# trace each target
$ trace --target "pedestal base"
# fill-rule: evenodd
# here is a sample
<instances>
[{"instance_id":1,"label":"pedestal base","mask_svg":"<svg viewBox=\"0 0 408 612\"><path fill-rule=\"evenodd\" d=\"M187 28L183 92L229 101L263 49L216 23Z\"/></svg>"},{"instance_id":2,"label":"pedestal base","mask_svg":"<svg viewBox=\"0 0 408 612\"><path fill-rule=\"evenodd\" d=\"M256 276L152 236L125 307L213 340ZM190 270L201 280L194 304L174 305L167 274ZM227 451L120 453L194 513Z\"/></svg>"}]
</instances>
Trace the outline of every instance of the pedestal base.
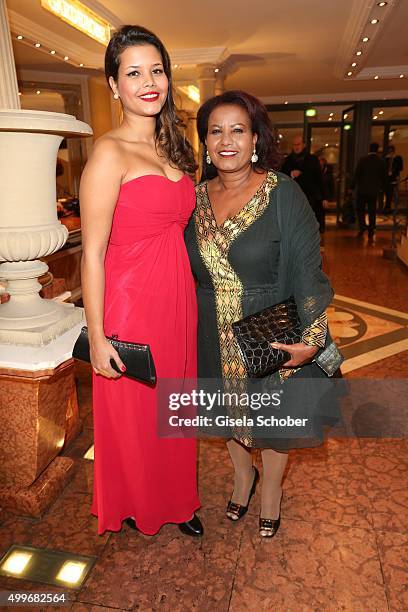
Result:
<instances>
[{"instance_id":1,"label":"pedestal base","mask_svg":"<svg viewBox=\"0 0 408 612\"><path fill-rule=\"evenodd\" d=\"M34 517L40 516L59 494L73 474L74 461L70 458L58 456L64 447L71 443L82 429L82 424L79 418L72 352L73 345L79 333L81 323L46 346L37 348L7 345L0 345L0 383L2 391L0 395L0 494L1 506L8 511Z\"/></svg>"},{"instance_id":2,"label":"pedestal base","mask_svg":"<svg viewBox=\"0 0 408 612\"><path fill-rule=\"evenodd\" d=\"M83 426L83 420L79 416L79 411L78 404L76 387L75 382L72 388L71 395L68 401L66 416L66 427L64 445L62 450L69 446L74 439L82 432Z\"/></svg>"},{"instance_id":3,"label":"pedestal base","mask_svg":"<svg viewBox=\"0 0 408 612\"><path fill-rule=\"evenodd\" d=\"M0 496L2 508L14 514L36 518L40 517L62 491L74 475L74 471L75 465L73 459L66 457L56 457L32 485L19 489L12 487L0 487Z\"/></svg>"},{"instance_id":4,"label":"pedestal base","mask_svg":"<svg viewBox=\"0 0 408 612\"><path fill-rule=\"evenodd\" d=\"M43 327L39 327L23 329L0 329L0 344L5 344L41 347L46 345L83 321L83 309L75 307L71 304L58 304L50 300L41 300L44 302L49 302L52 306L59 318L54 322ZM11 303L11 299L10 302L4 305L3 308Z\"/></svg>"}]
</instances>

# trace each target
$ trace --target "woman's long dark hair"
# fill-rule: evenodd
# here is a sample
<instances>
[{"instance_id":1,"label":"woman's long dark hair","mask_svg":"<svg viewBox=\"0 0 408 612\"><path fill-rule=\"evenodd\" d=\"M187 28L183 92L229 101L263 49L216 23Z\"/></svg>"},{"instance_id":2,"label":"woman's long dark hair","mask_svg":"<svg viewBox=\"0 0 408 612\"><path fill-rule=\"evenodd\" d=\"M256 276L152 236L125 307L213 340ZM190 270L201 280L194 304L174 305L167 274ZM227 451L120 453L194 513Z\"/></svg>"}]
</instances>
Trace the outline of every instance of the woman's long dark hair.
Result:
<instances>
[{"instance_id":1,"label":"woman's long dark hair","mask_svg":"<svg viewBox=\"0 0 408 612\"><path fill-rule=\"evenodd\" d=\"M256 146L256 152L258 156L258 161L253 164L253 168L257 171L263 172L272 169L277 169L280 165L280 157L274 136L272 127L266 107L255 97L241 90L231 90L225 92L206 101L200 108L197 115L197 128L200 140L204 147L201 180L209 180L217 175L217 171L214 165L206 163L205 141L207 136L209 118L214 109L222 105L236 105L245 109L249 116L251 123L252 132L257 134L258 138Z\"/></svg>"},{"instance_id":2,"label":"woman's long dark hair","mask_svg":"<svg viewBox=\"0 0 408 612\"><path fill-rule=\"evenodd\" d=\"M166 101L160 113L156 117L156 128L155 133L157 146L162 154L167 158L170 164L189 174L193 174L197 168L192 147L180 132L179 127L185 127L177 115L173 96L171 66L169 55L161 40L153 33L142 26L134 25L126 25L114 33L108 45L105 56L105 75L108 82L111 76L117 83L120 61L120 56L124 49L132 46L151 45L157 48L161 56L165 73L168 79L168 93Z\"/></svg>"}]
</instances>

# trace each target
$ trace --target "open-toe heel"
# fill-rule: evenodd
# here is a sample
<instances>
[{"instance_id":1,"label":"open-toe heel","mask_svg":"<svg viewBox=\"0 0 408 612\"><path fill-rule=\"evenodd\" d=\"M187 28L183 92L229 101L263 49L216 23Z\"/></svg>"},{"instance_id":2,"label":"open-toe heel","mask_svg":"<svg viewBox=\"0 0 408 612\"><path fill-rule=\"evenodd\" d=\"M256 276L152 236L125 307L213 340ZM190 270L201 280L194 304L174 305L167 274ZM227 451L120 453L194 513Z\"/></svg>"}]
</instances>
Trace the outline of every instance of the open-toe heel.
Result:
<instances>
[{"instance_id":1,"label":"open-toe heel","mask_svg":"<svg viewBox=\"0 0 408 612\"><path fill-rule=\"evenodd\" d=\"M261 537L267 538L271 538L275 536L280 526L281 516L281 508L282 498L283 494L282 493L279 510L279 515L277 519L270 519L259 517L259 532Z\"/></svg>"},{"instance_id":2,"label":"open-toe heel","mask_svg":"<svg viewBox=\"0 0 408 612\"><path fill-rule=\"evenodd\" d=\"M230 520L235 521L240 519L247 513L250 501L255 492L257 484L259 480L259 472L257 468L253 465L254 476L253 481L248 500L247 505L243 505L236 503L231 500L228 503L226 511L226 515Z\"/></svg>"}]
</instances>

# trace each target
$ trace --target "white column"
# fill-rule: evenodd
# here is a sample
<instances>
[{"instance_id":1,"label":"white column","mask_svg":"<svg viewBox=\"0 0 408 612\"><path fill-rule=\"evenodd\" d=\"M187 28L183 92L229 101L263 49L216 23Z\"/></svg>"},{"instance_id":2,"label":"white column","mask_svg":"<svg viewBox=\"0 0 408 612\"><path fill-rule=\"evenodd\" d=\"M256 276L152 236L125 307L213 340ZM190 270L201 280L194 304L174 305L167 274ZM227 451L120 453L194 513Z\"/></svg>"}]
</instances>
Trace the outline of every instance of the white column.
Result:
<instances>
[{"instance_id":1,"label":"white column","mask_svg":"<svg viewBox=\"0 0 408 612\"><path fill-rule=\"evenodd\" d=\"M7 10L6 1L0 0L0 108L15 109L20 109L20 102L18 94L18 85L14 60Z\"/></svg>"},{"instance_id":2,"label":"white column","mask_svg":"<svg viewBox=\"0 0 408 612\"><path fill-rule=\"evenodd\" d=\"M197 67L197 79L199 87L200 95L200 104L202 104L207 100L215 95L216 73L215 74L216 65L214 64L204 63L206 64L199 64Z\"/></svg>"},{"instance_id":3,"label":"white column","mask_svg":"<svg viewBox=\"0 0 408 612\"><path fill-rule=\"evenodd\" d=\"M220 72L216 74L215 93L215 95L219 95L223 93L225 90L225 75Z\"/></svg>"}]
</instances>

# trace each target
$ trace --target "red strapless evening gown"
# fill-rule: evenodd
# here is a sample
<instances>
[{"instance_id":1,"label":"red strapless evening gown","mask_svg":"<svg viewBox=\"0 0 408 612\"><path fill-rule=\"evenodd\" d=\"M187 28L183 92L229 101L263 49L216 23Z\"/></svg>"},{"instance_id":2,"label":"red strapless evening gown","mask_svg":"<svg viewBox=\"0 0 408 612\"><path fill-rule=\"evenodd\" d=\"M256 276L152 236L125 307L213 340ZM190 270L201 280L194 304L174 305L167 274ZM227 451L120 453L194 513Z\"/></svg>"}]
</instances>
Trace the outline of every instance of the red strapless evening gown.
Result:
<instances>
[{"instance_id":1,"label":"red strapless evening gown","mask_svg":"<svg viewBox=\"0 0 408 612\"><path fill-rule=\"evenodd\" d=\"M146 175L122 184L117 203L105 263L106 284L104 329L107 335L118 334L119 339L150 344L158 377L173 378L196 378L196 334L197 316L195 288L182 234L196 203L193 182L185 175L178 183L157 175ZM93 400L95 453L94 472L94 494L91 512L98 517L98 533L120 530L122 521L128 517L134 517L138 528L146 534L155 534L166 522L180 523L188 520L200 504L197 492L196 473L196 441L192 439L178 439L159 438L157 434L156 390L124 376L116 380L93 375Z\"/></svg>"}]
</instances>

